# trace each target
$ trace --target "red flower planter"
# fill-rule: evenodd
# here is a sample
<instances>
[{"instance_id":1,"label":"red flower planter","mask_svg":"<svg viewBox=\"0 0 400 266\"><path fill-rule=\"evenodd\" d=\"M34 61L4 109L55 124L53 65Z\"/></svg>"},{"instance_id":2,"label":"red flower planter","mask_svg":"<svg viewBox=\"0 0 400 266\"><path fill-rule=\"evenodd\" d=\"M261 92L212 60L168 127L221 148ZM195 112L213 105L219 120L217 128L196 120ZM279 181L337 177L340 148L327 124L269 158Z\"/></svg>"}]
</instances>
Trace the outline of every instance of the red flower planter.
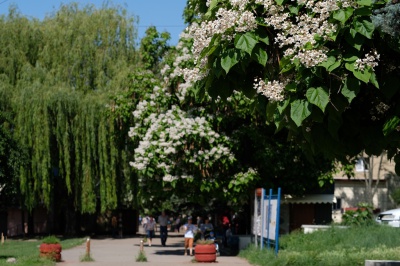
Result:
<instances>
[{"instance_id":1,"label":"red flower planter","mask_svg":"<svg viewBox=\"0 0 400 266\"><path fill-rule=\"evenodd\" d=\"M62 261L61 260L61 253L62 249L61 244L50 244L42 243L40 246L39 251L40 249L40 257L43 257L50 258L58 262Z\"/></svg>"},{"instance_id":2,"label":"red flower planter","mask_svg":"<svg viewBox=\"0 0 400 266\"><path fill-rule=\"evenodd\" d=\"M201 244L197 244L195 247L195 258L197 262L215 262L216 260L216 249L214 244L204 244L206 245Z\"/></svg>"}]
</instances>

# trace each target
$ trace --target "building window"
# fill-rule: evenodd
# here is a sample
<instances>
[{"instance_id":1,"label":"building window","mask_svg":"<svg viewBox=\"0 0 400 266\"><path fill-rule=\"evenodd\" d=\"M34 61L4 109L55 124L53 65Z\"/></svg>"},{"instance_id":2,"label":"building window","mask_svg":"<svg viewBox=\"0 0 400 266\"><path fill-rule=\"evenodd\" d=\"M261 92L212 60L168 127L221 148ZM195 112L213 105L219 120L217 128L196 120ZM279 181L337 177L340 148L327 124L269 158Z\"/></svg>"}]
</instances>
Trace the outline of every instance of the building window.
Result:
<instances>
[{"instance_id":1,"label":"building window","mask_svg":"<svg viewBox=\"0 0 400 266\"><path fill-rule=\"evenodd\" d=\"M366 171L368 170L368 166L367 162L368 158L358 158L356 162L355 168L356 172L361 172Z\"/></svg>"},{"instance_id":2,"label":"building window","mask_svg":"<svg viewBox=\"0 0 400 266\"><path fill-rule=\"evenodd\" d=\"M342 206L341 202L341 198L337 198L336 196L336 202L333 203L333 210L340 210L341 208L341 204Z\"/></svg>"}]
</instances>

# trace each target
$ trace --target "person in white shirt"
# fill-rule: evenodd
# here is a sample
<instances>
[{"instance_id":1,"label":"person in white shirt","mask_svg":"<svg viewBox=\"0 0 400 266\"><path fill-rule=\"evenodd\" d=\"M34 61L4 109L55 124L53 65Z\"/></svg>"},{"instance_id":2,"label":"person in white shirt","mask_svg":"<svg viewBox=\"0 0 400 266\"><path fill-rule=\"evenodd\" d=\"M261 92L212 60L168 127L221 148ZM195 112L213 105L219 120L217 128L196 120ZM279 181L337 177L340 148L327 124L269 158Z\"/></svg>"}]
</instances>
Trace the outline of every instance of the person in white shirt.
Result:
<instances>
[{"instance_id":1,"label":"person in white shirt","mask_svg":"<svg viewBox=\"0 0 400 266\"><path fill-rule=\"evenodd\" d=\"M194 236L197 230L197 226L193 224L192 223L192 217L188 217L188 223L183 226L185 234L184 235L185 250L184 255L187 255L187 250L189 247L190 256L193 256L193 248Z\"/></svg>"}]
</instances>

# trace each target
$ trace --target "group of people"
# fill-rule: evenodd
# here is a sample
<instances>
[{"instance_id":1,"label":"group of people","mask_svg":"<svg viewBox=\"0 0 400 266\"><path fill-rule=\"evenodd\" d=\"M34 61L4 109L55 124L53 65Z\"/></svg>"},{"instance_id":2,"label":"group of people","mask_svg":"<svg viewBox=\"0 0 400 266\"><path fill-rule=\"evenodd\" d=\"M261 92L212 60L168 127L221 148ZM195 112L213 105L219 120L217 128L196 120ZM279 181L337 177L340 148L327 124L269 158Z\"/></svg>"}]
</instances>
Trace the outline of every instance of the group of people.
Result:
<instances>
[{"instance_id":1,"label":"group of people","mask_svg":"<svg viewBox=\"0 0 400 266\"><path fill-rule=\"evenodd\" d=\"M175 221L167 215L165 211L162 211L157 220L151 215L143 217L140 216L139 221L142 225L147 237L148 246L151 246L157 227L157 222L159 226L161 245L165 247L168 236L168 225L171 224L171 230L180 233L181 229L183 229L184 239L184 255L193 255L193 247L195 239L206 239L215 240L214 231L214 227L209 218L205 216L204 220L199 216L194 224L192 216L188 216L186 224L182 224L182 216L178 215L175 220ZM229 241L230 236L232 236L231 225L232 220L234 220L225 213L221 218L220 224L224 231L224 245ZM112 217L111 222L113 230L113 237L118 237L122 238L122 215L120 212L117 219L117 215Z\"/></svg>"},{"instance_id":2,"label":"group of people","mask_svg":"<svg viewBox=\"0 0 400 266\"><path fill-rule=\"evenodd\" d=\"M203 223L199 225L193 223L193 219L191 216L187 217L187 221L183 226L181 223L181 214L176 219L172 228L177 232L180 232L181 228L183 229L184 239L184 255L193 255L193 248L194 240L197 234L200 233L202 239L206 238L212 238L214 229L213 225L209 222L209 218L206 218ZM156 221L152 215L150 215L141 219L141 222L146 234L148 246L152 245L153 238L155 237L155 233L157 229L157 223L158 222L160 230L160 237L162 246L166 246L167 239L168 235L168 225L169 219L164 210L158 217L157 221Z\"/></svg>"}]
</instances>

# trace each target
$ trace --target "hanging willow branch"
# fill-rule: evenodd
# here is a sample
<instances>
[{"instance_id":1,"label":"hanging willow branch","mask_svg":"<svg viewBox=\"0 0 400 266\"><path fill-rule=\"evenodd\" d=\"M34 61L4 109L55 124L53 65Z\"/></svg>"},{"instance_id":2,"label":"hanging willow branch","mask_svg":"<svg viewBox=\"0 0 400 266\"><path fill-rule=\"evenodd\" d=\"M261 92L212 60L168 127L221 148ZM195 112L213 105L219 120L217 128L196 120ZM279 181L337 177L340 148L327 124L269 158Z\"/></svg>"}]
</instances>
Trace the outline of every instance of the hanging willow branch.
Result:
<instances>
[{"instance_id":1,"label":"hanging willow branch","mask_svg":"<svg viewBox=\"0 0 400 266\"><path fill-rule=\"evenodd\" d=\"M15 136L22 145L27 148L30 159L28 166L21 168L19 180L20 187L25 199L25 204L30 210L39 203L49 207L57 196L60 200L73 201L75 209L84 213L92 213L96 211L99 203L101 211L115 209L125 196L118 189L132 183L125 152L125 141L118 139L127 135L118 133L122 128L110 111L111 101L110 95L122 94L131 81L129 75L137 62L135 47L136 30L133 26L133 19L126 16L126 11L118 7L109 7L98 10L91 5L80 10L76 4L65 5L53 16L46 17L43 21L29 20L21 16L12 8L8 17L0 16L0 81L2 94L7 94L11 101L10 107L2 106L0 108L11 108L15 115Z\"/></svg>"}]
</instances>

